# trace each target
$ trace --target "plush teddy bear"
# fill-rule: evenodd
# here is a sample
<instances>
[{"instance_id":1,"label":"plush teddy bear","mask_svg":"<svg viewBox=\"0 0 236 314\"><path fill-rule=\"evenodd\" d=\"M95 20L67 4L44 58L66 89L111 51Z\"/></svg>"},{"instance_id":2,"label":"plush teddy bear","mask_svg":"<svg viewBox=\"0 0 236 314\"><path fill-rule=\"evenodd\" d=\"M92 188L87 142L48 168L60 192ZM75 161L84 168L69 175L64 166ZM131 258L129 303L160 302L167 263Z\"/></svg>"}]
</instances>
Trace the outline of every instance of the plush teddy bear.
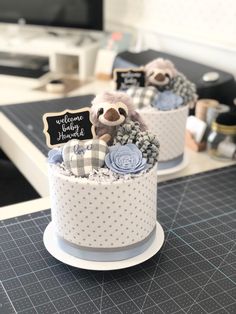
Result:
<instances>
[{"instance_id":1,"label":"plush teddy bear","mask_svg":"<svg viewBox=\"0 0 236 314\"><path fill-rule=\"evenodd\" d=\"M100 137L105 134L110 134L112 140L116 133L117 127L123 124L127 121L138 121L140 125L141 130L146 130L146 126L138 113L134 109L133 105L132 98L125 93L115 91L117 92L105 92L96 96L92 101L91 112L91 121L95 126L96 136Z\"/></svg>"}]
</instances>

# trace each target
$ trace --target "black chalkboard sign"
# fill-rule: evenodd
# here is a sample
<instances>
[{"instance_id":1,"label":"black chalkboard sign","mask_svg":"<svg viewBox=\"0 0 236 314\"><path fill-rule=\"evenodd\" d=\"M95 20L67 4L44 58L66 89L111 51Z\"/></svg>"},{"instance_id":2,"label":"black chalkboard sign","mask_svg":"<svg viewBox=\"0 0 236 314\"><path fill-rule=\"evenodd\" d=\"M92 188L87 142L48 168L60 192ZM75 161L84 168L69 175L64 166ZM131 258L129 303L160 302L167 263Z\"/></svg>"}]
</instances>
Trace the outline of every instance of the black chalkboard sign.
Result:
<instances>
[{"instance_id":1,"label":"black chalkboard sign","mask_svg":"<svg viewBox=\"0 0 236 314\"><path fill-rule=\"evenodd\" d=\"M47 113L43 115L44 129L44 134L45 132L47 146L51 148L55 147L67 142L72 139L86 140L91 139L95 136L95 130L90 120L90 107L86 107L78 110L66 110L62 112L52 113Z\"/></svg>"},{"instance_id":2,"label":"black chalkboard sign","mask_svg":"<svg viewBox=\"0 0 236 314\"><path fill-rule=\"evenodd\" d=\"M145 71L141 68L136 68L132 69L131 68L127 69L115 69L114 72L114 79L116 86L116 90L126 90L131 87L133 86L140 87L144 87L145 85Z\"/></svg>"}]
</instances>

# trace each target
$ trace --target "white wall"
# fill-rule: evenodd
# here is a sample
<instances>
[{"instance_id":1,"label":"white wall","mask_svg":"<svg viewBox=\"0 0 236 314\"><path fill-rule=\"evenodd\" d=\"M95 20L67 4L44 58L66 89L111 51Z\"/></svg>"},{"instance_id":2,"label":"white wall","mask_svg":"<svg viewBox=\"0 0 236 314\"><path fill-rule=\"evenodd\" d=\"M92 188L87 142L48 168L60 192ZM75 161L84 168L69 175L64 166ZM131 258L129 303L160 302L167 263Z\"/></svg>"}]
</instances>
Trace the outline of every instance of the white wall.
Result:
<instances>
[{"instance_id":1,"label":"white wall","mask_svg":"<svg viewBox=\"0 0 236 314\"><path fill-rule=\"evenodd\" d=\"M157 49L168 52L207 64L231 72L236 76L236 0L106 0L105 5L105 12L106 28L110 30L117 30L130 31L136 35L138 39L138 48L143 49L150 48Z\"/></svg>"}]
</instances>

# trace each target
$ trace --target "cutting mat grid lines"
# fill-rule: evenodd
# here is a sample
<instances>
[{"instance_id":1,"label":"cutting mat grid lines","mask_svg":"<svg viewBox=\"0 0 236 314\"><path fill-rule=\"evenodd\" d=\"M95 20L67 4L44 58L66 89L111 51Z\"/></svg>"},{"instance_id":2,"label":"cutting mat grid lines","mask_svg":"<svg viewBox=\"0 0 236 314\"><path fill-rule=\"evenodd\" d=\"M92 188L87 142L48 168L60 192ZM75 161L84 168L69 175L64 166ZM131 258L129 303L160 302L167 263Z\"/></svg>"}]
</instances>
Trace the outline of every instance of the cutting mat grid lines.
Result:
<instances>
[{"instance_id":1,"label":"cutting mat grid lines","mask_svg":"<svg viewBox=\"0 0 236 314\"><path fill-rule=\"evenodd\" d=\"M0 277L2 284L0 298L4 314L13 313L89 313L101 313L105 314L130 313L236 313L236 196L234 190L236 183L236 167L231 167L186 178L159 184L158 193L158 219L164 227L167 236L165 244L160 252L143 264L127 269L117 271L101 272L89 271L78 269L65 265L53 258L45 249L42 240L44 231L51 218L49 210L1 221L0 228Z\"/></svg>"}]
</instances>

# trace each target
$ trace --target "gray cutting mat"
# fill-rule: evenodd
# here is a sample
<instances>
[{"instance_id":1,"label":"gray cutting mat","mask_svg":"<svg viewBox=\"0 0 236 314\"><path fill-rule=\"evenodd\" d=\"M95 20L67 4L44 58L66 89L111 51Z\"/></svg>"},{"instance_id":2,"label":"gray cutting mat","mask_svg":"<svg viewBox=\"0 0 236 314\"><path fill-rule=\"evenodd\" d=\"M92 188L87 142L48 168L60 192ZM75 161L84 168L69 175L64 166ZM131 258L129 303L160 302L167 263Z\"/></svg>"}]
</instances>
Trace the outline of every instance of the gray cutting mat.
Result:
<instances>
[{"instance_id":1,"label":"gray cutting mat","mask_svg":"<svg viewBox=\"0 0 236 314\"><path fill-rule=\"evenodd\" d=\"M105 314L128 313L199 313L236 313L236 171L236 167L230 167L215 171L168 182L160 184L158 190L158 219L164 227L166 240L160 252L147 262L132 268L117 271L103 272L88 271L74 268L63 264L55 259L45 250L42 240L43 232L50 220L50 210L2 221L0 227L0 252L1 268L0 277L2 284L0 295L0 313L51 313L101 313Z\"/></svg>"}]
</instances>

